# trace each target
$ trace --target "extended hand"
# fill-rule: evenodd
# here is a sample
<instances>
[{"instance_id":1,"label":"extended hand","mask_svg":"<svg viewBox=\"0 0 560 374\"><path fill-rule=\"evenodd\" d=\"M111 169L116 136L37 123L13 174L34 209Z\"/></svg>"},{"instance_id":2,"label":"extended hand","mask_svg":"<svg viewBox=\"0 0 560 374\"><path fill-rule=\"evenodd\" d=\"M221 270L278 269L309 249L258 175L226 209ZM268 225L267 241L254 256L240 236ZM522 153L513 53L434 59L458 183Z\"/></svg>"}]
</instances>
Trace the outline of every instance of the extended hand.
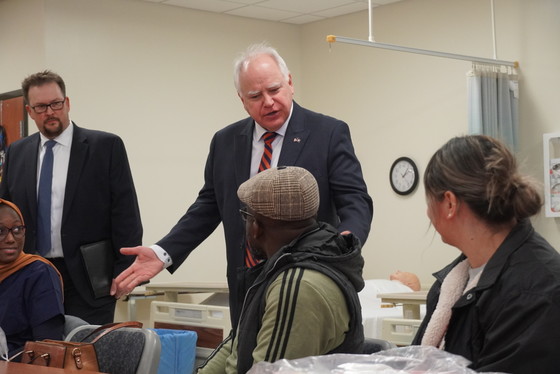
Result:
<instances>
[{"instance_id":1,"label":"extended hand","mask_svg":"<svg viewBox=\"0 0 560 374\"><path fill-rule=\"evenodd\" d=\"M139 246L137 247L125 248L121 248L121 253L125 255L135 255L137 256L134 262L118 276L113 280L111 288L111 295L118 299L122 296L130 293L137 286L149 280L163 270L164 266L163 262L159 259L151 248Z\"/></svg>"}]
</instances>

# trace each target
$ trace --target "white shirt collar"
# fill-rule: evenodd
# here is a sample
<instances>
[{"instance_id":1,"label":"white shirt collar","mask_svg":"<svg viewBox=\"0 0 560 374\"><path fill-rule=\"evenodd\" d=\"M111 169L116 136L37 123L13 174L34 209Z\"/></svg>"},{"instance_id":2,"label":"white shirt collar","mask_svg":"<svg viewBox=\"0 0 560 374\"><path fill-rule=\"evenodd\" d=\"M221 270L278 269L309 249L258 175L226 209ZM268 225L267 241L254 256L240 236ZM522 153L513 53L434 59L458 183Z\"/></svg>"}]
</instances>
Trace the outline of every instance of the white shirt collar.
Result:
<instances>
[{"instance_id":1,"label":"white shirt collar","mask_svg":"<svg viewBox=\"0 0 560 374\"><path fill-rule=\"evenodd\" d=\"M59 136L54 139L57 143L62 145L65 146L70 146L72 141L73 133L74 126L72 121L71 120L69 125ZM41 143L42 148L48 140L50 140L41 133L40 132Z\"/></svg>"}]
</instances>

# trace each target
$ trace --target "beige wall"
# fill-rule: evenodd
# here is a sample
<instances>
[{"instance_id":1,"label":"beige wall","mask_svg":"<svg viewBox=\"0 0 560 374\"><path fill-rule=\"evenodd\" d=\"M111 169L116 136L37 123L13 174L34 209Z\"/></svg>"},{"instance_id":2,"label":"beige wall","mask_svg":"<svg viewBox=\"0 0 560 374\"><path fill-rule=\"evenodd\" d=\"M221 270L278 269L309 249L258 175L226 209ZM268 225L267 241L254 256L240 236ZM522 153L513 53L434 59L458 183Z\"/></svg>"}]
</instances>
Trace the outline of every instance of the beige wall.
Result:
<instances>
[{"instance_id":1,"label":"beige wall","mask_svg":"<svg viewBox=\"0 0 560 374\"><path fill-rule=\"evenodd\" d=\"M336 43L329 49L324 36L330 34L368 40L368 18L367 11L303 26L304 99L307 106L343 119L350 123L357 152L362 161L366 180L375 204L373 230L364 248L367 277L384 277L396 268L418 272L424 284L433 281L430 274L458 254L457 250L442 244L439 237L429 225L425 212L424 190L421 186L413 196L403 198L393 193L388 182L389 167L398 156L406 155L415 159L422 173L433 152L451 137L467 133L467 106L466 73L470 68L470 62ZM495 13L498 59L520 61L520 159L523 171L543 180L542 133L560 131L557 87L560 82L560 73L551 66L560 58L560 31L560 1L525 1L495 0ZM491 58L493 54L492 31L489 1L429 0L407 0L391 5L375 8L373 12L373 34L375 41L424 49ZM538 230L560 251L560 220L538 216L534 221Z\"/></svg>"},{"instance_id":2,"label":"beige wall","mask_svg":"<svg viewBox=\"0 0 560 374\"><path fill-rule=\"evenodd\" d=\"M335 43L330 48L324 37L331 34L368 40L368 11L300 26L208 13L133 0L0 0L0 92L16 90L24 76L48 67L65 77L72 106L71 117L78 125L114 132L125 140L135 180L145 229L144 244L151 244L163 236L187 209L202 185L202 174L210 139L215 131L245 115L232 85L231 63L236 53L251 43L266 40L278 48L291 67L298 102L310 108L348 121L375 207L372 233L364 248L366 278L385 277L396 269L415 271L425 284L431 282L430 274L455 257L459 251L443 245L427 220L422 186L411 196L403 198L393 193L388 182L389 167L396 157L406 155L416 160L422 174L431 154L450 137L466 133L466 73L471 64L467 62ZM520 61L521 87L520 109L521 135L520 154L524 171L542 180L542 133L559 131L558 89L560 76L551 66L560 60L560 2L553 0L495 0L498 59ZM407 0L373 9L375 41L475 56L492 57L492 34L489 2L485 0ZM225 281L225 261L222 229L218 230L200 246L173 276L164 271L154 281ZM560 249L560 220L538 216L534 221L538 230ZM30 131L36 131L31 120Z\"/></svg>"},{"instance_id":3,"label":"beige wall","mask_svg":"<svg viewBox=\"0 0 560 374\"><path fill-rule=\"evenodd\" d=\"M45 67L45 40L46 36L44 30L44 0L36 0L16 1L12 0L0 0L0 92L12 91L21 88L22 74Z\"/></svg>"}]
</instances>

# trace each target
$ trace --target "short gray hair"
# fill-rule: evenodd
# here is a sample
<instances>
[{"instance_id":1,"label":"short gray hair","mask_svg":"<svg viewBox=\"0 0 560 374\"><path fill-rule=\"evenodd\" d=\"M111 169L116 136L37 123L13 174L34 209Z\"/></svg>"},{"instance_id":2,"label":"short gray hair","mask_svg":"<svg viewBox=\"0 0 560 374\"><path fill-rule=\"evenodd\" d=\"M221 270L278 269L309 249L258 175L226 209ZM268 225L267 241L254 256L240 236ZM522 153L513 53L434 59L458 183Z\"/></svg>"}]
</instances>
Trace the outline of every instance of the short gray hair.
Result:
<instances>
[{"instance_id":1,"label":"short gray hair","mask_svg":"<svg viewBox=\"0 0 560 374\"><path fill-rule=\"evenodd\" d=\"M238 93L240 90L239 83L239 78L242 71L247 68L248 63L257 56L264 55L269 55L275 60L284 78L288 81L290 72L284 60L277 51L277 50L265 42L254 44L251 45L234 60L234 85Z\"/></svg>"}]
</instances>

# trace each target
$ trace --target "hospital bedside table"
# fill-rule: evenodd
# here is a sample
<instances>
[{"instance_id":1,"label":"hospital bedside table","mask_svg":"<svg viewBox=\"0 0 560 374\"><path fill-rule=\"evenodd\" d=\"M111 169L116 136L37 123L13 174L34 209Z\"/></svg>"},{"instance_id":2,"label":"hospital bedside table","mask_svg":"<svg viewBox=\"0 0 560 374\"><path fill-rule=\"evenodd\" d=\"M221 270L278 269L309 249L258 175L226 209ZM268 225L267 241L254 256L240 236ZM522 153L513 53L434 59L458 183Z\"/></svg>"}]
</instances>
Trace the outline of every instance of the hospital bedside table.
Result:
<instances>
[{"instance_id":1,"label":"hospital bedside table","mask_svg":"<svg viewBox=\"0 0 560 374\"><path fill-rule=\"evenodd\" d=\"M416 292L400 293L390 293L382 294L378 295L382 303L403 304L403 318L408 319L420 319L420 305L424 304L426 303L427 291L414 291Z\"/></svg>"}]
</instances>

